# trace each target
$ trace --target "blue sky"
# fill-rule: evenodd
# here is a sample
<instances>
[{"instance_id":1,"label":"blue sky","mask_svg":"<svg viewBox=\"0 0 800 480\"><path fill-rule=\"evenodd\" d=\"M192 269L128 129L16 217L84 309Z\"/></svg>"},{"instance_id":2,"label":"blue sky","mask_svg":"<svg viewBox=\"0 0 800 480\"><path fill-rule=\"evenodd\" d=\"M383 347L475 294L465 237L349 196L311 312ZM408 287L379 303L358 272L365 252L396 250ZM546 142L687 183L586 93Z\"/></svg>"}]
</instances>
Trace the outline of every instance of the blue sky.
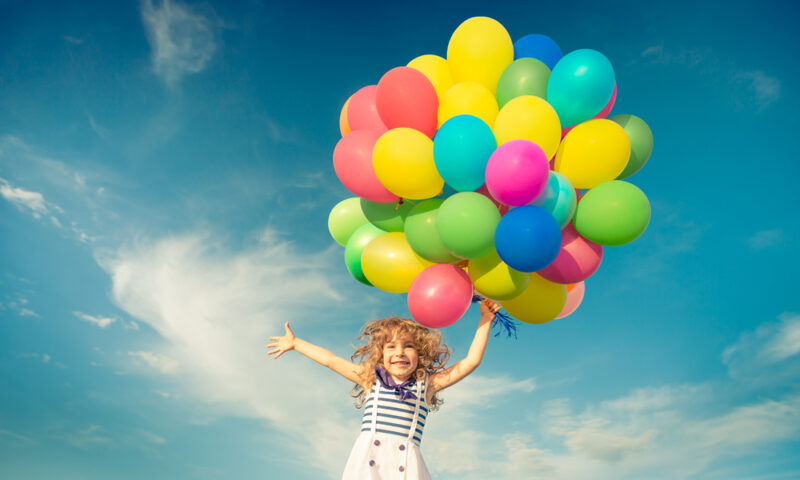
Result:
<instances>
[{"instance_id":1,"label":"blue sky","mask_svg":"<svg viewBox=\"0 0 800 480\"><path fill-rule=\"evenodd\" d=\"M654 2L539 4L439 3L288 5L259 2L1 2L0 7L0 388L0 469L11 479L163 478L339 478L361 416L352 406L348 382L294 353L272 362L262 346L289 319L298 335L348 357L360 327L370 319L407 311L404 298L365 287L350 278L342 262L343 250L327 233L327 212L350 193L337 181L331 161L342 103L360 87L375 83L384 72L427 52L444 56L450 33L466 18L480 14L500 20L514 40L528 33L547 33L567 52L590 47L605 53L615 67L619 95L613 113L637 114L653 128L656 147L646 167L630 179L648 195L654 211L649 229L631 245L606 249L602 266L587 283L585 300L575 315L541 326L521 326L518 340L492 338L483 364L475 374L442 395L446 403L427 427L422 451L435 478L784 479L800 477L800 307L793 273L800 264L796 146L798 11L791 2ZM458 358L466 353L479 314L473 310L443 333Z\"/></svg>"}]
</instances>

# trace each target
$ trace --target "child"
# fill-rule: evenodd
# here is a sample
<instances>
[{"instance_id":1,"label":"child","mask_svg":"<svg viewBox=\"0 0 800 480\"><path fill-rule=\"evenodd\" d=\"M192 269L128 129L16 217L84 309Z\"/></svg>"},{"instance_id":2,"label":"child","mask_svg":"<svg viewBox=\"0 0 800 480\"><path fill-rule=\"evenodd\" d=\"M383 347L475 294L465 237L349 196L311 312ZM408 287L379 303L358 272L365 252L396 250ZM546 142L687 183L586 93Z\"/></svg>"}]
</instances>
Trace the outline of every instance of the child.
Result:
<instances>
[{"instance_id":1,"label":"child","mask_svg":"<svg viewBox=\"0 0 800 480\"><path fill-rule=\"evenodd\" d=\"M369 343L357 349L351 359L359 358L358 363L353 363L337 356L325 349L295 337L287 321L284 336L270 337L269 352L276 359L286 352L293 349L330 369L356 384L352 394L357 400L357 407L365 406L361 431L354 445L342 476L342 480L381 479L407 479L422 480L431 479L418 447L429 410L437 407L440 402L436 396L439 391L458 382L477 368L483 358L493 320L500 306L487 298L481 304L481 318L474 338L466 358L445 369L449 354L448 346L441 344L441 332L428 329L411 320L394 317L372 322L365 326L359 339L367 338Z\"/></svg>"}]
</instances>

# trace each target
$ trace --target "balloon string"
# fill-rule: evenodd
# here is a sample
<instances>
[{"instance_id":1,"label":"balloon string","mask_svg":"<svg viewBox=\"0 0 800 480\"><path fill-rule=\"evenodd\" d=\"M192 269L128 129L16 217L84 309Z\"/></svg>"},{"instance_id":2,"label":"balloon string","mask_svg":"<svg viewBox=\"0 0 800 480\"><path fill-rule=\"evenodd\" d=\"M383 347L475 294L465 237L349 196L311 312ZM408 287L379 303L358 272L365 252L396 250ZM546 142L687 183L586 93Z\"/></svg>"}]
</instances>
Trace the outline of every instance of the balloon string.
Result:
<instances>
[{"instance_id":1,"label":"balloon string","mask_svg":"<svg viewBox=\"0 0 800 480\"><path fill-rule=\"evenodd\" d=\"M498 311L495 315L495 317L492 323L492 329L496 330L495 337L499 336L501 333L505 332L507 338L511 338L512 336L517 339L517 334L516 323L513 318L506 311ZM479 295L473 295L472 302L474 303L483 301L486 297Z\"/></svg>"}]
</instances>

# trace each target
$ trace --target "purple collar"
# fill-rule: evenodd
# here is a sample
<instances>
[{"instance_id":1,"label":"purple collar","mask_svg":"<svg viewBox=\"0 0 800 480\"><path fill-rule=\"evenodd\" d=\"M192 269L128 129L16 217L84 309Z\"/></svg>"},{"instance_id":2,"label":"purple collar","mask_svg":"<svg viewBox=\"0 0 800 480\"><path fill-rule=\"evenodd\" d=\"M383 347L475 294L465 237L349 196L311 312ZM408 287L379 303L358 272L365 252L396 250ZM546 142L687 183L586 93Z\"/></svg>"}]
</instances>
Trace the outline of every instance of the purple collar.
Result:
<instances>
[{"instance_id":1,"label":"purple collar","mask_svg":"<svg viewBox=\"0 0 800 480\"><path fill-rule=\"evenodd\" d=\"M396 391L400 396L400 400L404 401L407 399L417 399L416 395L408 389L409 386L415 383L415 379L411 378L400 384L397 384L386 370L379 366L375 366L375 372L377 377L382 386L387 389Z\"/></svg>"}]
</instances>

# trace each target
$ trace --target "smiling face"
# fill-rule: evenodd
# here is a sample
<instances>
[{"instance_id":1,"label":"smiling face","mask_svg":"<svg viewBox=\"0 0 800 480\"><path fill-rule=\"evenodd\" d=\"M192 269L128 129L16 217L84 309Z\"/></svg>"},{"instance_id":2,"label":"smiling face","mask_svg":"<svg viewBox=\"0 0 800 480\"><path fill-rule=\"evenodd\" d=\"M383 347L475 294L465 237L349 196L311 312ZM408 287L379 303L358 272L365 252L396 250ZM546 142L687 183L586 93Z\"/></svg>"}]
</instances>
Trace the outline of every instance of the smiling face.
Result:
<instances>
[{"instance_id":1,"label":"smiling face","mask_svg":"<svg viewBox=\"0 0 800 480\"><path fill-rule=\"evenodd\" d=\"M401 333L395 332L391 340L386 343L383 348L383 359L384 367L391 376L397 382L402 382L409 379L417 369L419 357L413 334L409 332L405 332Z\"/></svg>"}]
</instances>

